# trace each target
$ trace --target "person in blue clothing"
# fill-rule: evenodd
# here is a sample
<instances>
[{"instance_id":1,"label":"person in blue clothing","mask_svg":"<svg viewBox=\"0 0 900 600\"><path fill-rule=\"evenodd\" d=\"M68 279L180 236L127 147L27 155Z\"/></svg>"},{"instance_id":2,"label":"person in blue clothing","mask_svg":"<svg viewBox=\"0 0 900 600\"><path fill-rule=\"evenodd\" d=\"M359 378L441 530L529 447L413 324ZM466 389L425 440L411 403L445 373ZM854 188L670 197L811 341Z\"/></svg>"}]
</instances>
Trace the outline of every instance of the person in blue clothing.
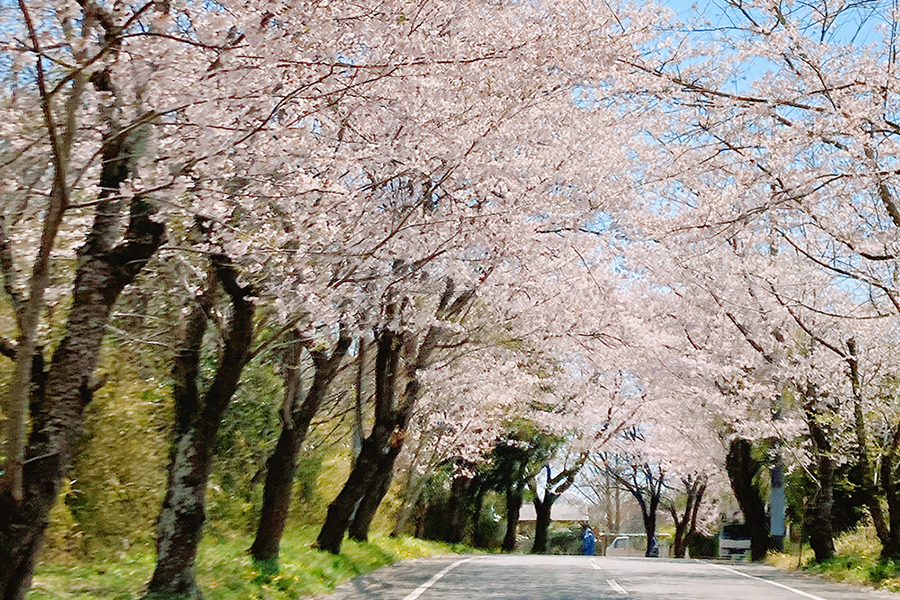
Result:
<instances>
[{"instance_id":1,"label":"person in blue clothing","mask_svg":"<svg viewBox=\"0 0 900 600\"><path fill-rule=\"evenodd\" d=\"M589 525L584 525L584 529L582 537L582 546L584 555L593 556L595 553L595 538Z\"/></svg>"}]
</instances>

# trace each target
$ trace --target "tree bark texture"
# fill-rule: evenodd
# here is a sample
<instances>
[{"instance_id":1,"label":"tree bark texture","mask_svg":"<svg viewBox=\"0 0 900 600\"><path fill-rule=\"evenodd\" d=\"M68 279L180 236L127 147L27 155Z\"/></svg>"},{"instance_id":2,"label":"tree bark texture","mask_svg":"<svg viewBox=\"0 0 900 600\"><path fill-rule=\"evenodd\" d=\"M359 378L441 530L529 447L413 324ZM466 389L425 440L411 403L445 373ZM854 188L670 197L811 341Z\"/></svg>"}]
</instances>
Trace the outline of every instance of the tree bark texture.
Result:
<instances>
[{"instance_id":1,"label":"tree bark texture","mask_svg":"<svg viewBox=\"0 0 900 600\"><path fill-rule=\"evenodd\" d=\"M643 524L647 541L647 547L645 553L646 557L653 556L653 551L656 544L656 538L655 534L656 528L657 513L662 493L664 477L662 472L656 477L648 463L637 467L633 467L633 472L631 484L628 489L639 504L641 511ZM639 470L643 472L644 484L640 484L637 474Z\"/></svg>"},{"instance_id":2,"label":"tree bark texture","mask_svg":"<svg viewBox=\"0 0 900 600\"><path fill-rule=\"evenodd\" d=\"M656 538L655 534L656 528L656 519L657 513L651 502L651 506L642 517L643 524L647 540L647 548L645 552L645 557L658 556L658 554L654 554L654 548L659 549L656 545Z\"/></svg>"},{"instance_id":3,"label":"tree bark texture","mask_svg":"<svg viewBox=\"0 0 900 600\"><path fill-rule=\"evenodd\" d=\"M520 480L518 481L511 481L507 487L506 494L506 529L503 542L501 547L504 552L514 552L517 539L517 532L524 492L524 481Z\"/></svg>"},{"instance_id":4,"label":"tree bark texture","mask_svg":"<svg viewBox=\"0 0 900 600\"><path fill-rule=\"evenodd\" d=\"M532 554L539 554L546 553L548 548L549 534L549 529L551 522L551 514L552 506L559 495L547 492L543 499L536 497L533 502L536 513L535 536L531 551Z\"/></svg>"},{"instance_id":5,"label":"tree bark texture","mask_svg":"<svg viewBox=\"0 0 900 600\"><path fill-rule=\"evenodd\" d=\"M33 421L23 467L23 500L18 503L9 492L0 493L0 596L4 600L21 600L29 588L36 558L48 521L48 517L68 468L83 422L85 408L90 399L91 377L97 364L102 342L113 305L123 289L132 282L164 241L164 226L151 220L151 207L139 198L133 198L131 216L123 241L114 246L114 231L105 220L98 219L85 245L80 249L72 302L62 340L55 350L47 373L34 373L32 379L42 380L43 396L39 406L32 407ZM98 210L115 208L101 203Z\"/></svg>"},{"instance_id":6,"label":"tree bark texture","mask_svg":"<svg viewBox=\"0 0 900 600\"><path fill-rule=\"evenodd\" d=\"M833 557L835 552L832 513L834 505L834 476L835 468L834 459L827 456L817 456L816 461L816 472L819 486L807 508L804 525L810 545L814 552L816 562L822 562Z\"/></svg>"},{"instance_id":7,"label":"tree bark texture","mask_svg":"<svg viewBox=\"0 0 900 600\"><path fill-rule=\"evenodd\" d=\"M448 520L448 533L447 542L453 544L460 543L464 540L468 521L467 500L472 482L472 478L464 474L457 474L453 479L451 484L447 518Z\"/></svg>"},{"instance_id":8,"label":"tree bark texture","mask_svg":"<svg viewBox=\"0 0 900 600\"><path fill-rule=\"evenodd\" d=\"M369 436L364 440L357 460L344 486L328 509L325 521L316 542L318 548L337 554L355 513L361 508L362 514L354 533L358 538L368 533L368 525L391 482L395 458L402 449L408 424L421 389L418 372L426 368L434 351L450 332L440 325L432 325L420 340L411 332L397 333L386 327L377 332L376 339L377 348L375 366L375 422ZM452 279L447 278L446 287L439 302L435 315L440 321L456 317L469 305L474 296L474 290L468 290L455 295ZM398 382L404 385L402 392L398 393ZM363 504L368 493L369 499Z\"/></svg>"},{"instance_id":9,"label":"tree bark texture","mask_svg":"<svg viewBox=\"0 0 900 600\"><path fill-rule=\"evenodd\" d=\"M877 487L877 481L866 422L856 342L854 338L849 338L846 343L848 353L846 360L848 364L854 403L854 429L857 445L857 456L862 472L862 493L878 537L883 546L882 557L900 558L900 540L897 536L898 531L889 528ZM885 457L889 463L893 463L893 456Z\"/></svg>"},{"instance_id":10,"label":"tree bark texture","mask_svg":"<svg viewBox=\"0 0 900 600\"><path fill-rule=\"evenodd\" d=\"M374 432L364 441L360 454L354 467L337 497L329 506L324 524L317 539L317 547L338 555L343 540L357 507L374 481L379 468L379 461L383 448L389 443L390 435L383 432ZM386 437L388 441L381 441Z\"/></svg>"},{"instance_id":11,"label":"tree bark texture","mask_svg":"<svg viewBox=\"0 0 900 600\"><path fill-rule=\"evenodd\" d=\"M117 120L109 119L100 150L99 192L93 222L84 245L79 249L72 300L61 341L55 350L47 373L33 371L33 356L37 349L36 332L49 274L51 252L69 202L69 156L78 126L75 116L87 79L83 74L73 78L62 121L57 124L44 79L42 58L36 63L36 75L54 169L53 181L39 249L33 265L29 299L21 299L12 287L11 272L4 267L4 279L16 312L19 340L14 381L5 408L9 414L7 459L0 483L0 599L20 600L29 589L36 559L48 522L48 516L70 463L74 446L83 423L84 410L91 398L90 379L96 367L110 312L121 291L131 283L164 241L164 225L151 221L151 205L141 196L127 201L118 194L122 184L128 177L135 157ZM25 1L19 3L36 52L40 44ZM123 208L130 205L130 217L122 240L119 222ZM36 382L43 387L39 406L30 406ZM119 46L118 32L108 31L110 51ZM11 249L5 242L4 234L3 262L11 259ZM26 418L32 416L31 430L26 443Z\"/></svg>"},{"instance_id":12,"label":"tree bark texture","mask_svg":"<svg viewBox=\"0 0 900 600\"><path fill-rule=\"evenodd\" d=\"M350 538L361 542L368 541L368 534L375 515L392 482L394 465L402 447L402 439L397 438L392 443L391 447L383 454L378 462L377 469L372 481L359 503L348 529L348 534ZM401 428L405 431L405 423Z\"/></svg>"},{"instance_id":13,"label":"tree bark texture","mask_svg":"<svg viewBox=\"0 0 900 600\"><path fill-rule=\"evenodd\" d=\"M754 479L762 466L760 462L754 459L751 453L752 447L750 441L740 438L736 438L731 441L726 458L726 466L733 492L741 508L751 539L751 557L753 561L759 561L765 559L769 546L769 530L765 504Z\"/></svg>"},{"instance_id":14,"label":"tree bark texture","mask_svg":"<svg viewBox=\"0 0 900 600\"><path fill-rule=\"evenodd\" d=\"M835 461L831 455L832 446L827 429L820 421L814 387L810 386L807 395L808 401L804 408L808 428L814 452L818 488L807 508L804 525L810 545L814 552L816 562L821 562L832 558L835 551L833 539L833 521Z\"/></svg>"},{"instance_id":15,"label":"tree bark texture","mask_svg":"<svg viewBox=\"0 0 900 600\"><path fill-rule=\"evenodd\" d=\"M287 521L291 502L292 485L296 472L298 456L312 421L326 395L328 387L334 378L351 342L351 338L342 331L337 344L330 355L320 350L311 351L314 370L313 380L309 390L301 403L301 381L300 360L302 349L302 342L296 334L289 344L285 380L285 402L286 414L276 447L266 464L266 474L260 518L255 538L249 552L256 561L276 560L278 556L280 544Z\"/></svg>"},{"instance_id":16,"label":"tree bark texture","mask_svg":"<svg viewBox=\"0 0 900 600\"><path fill-rule=\"evenodd\" d=\"M248 356L253 334L254 307L249 298L251 290L237 284L237 271L226 258L217 256L213 260L213 276L209 287L189 318L182 351L176 359L174 369L176 416L173 448L170 459L167 491L157 523L157 562L145 598L187 599L202 598L194 574L194 564L205 518L205 493L213 462L216 438L222 417L239 383L240 375ZM232 308L227 330L223 334L225 345L213 379L202 399L198 392L200 350L217 283L222 285L229 297Z\"/></svg>"},{"instance_id":17,"label":"tree bark texture","mask_svg":"<svg viewBox=\"0 0 900 600\"><path fill-rule=\"evenodd\" d=\"M352 518L360 502L373 482L377 473L382 453L388 449L394 432L396 415L393 409L393 396L400 359L401 336L388 329L380 331L377 339L376 368L376 421L370 434L363 442L359 455L347 480L336 498L329 506L325 522L317 539L318 548L337 554Z\"/></svg>"},{"instance_id":18,"label":"tree bark texture","mask_svg":"<svg viewBox=\"0 0 900 600\"><path fill-rule=\"evenodd\" d=\"M37 336L41 311L44 305L44 293L50 281L51 254L70 202L69 171L72 144L77 132L76 108L81 102L87 78L84 72L73 77L65 107L64 117L59 124L53 112L51 94L48 90L42 60L39 56L35 66L35 72L46 133L51 151L53 170L53 182L43 220L43 226L39 246L32 267L28 298L22 298L12 282L15 277L12 252L4 231L2 235L3 257L2 267L4 282L14 310L19 331L13 378L3 407L7 417L5 425L6 455L0 480L0 494L9 493L14 501L20 504L24 499L24 469L26 457L27 422L29 410L32 357L37 347ZM95 215L94 230L109 234L101 217L103 208L118 207L119 202L110 202L109 196L118 191L118 187L127 176L127 169L116 169L123 156L122 147L124 136L106 134L102 151L101 179L115 186L104 186L102 180L99 209ZM31 13L26 3L20 0L19 6L35 52L39 53L40 43ZM118 46L118 40L112 37L110 46Z\"/></svg>"}]
</instances>

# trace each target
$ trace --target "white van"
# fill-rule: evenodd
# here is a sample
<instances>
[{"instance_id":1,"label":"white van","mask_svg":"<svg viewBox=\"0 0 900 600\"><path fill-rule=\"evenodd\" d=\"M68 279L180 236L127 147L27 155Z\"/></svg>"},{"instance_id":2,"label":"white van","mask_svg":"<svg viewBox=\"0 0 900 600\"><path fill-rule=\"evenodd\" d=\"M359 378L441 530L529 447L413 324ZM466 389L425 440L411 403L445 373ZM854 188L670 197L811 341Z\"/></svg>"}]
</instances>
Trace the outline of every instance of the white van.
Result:
<instances>
[{"instance_id":1,"label":"white van","mask_svg":"<svg viewBox=\"0 0 900 600\"><path fill-rule=\"evenodd\" d=\"M736 522L723 524L719 536L719 559L726 559L743 560L749 557L751 545L748 528L744 523Z\"/></svg>"},{"instance_id":2,"label":"white van","mask_svg":"<svg viewBox=\"0 0 900 600\"><path fill-rule=\"evenodd\" d=\"M617 536L606 548L605 553L606 556L621 556L642 557L646 555L646 534L625 534ZM669 553L668 534L659 534L656 539L656 552L652 556L668 557Z\"/></svg>"},{"instance_id":3,"label":"white van","mask_svg":"<svg viewBox=\"0 0 900 600\"><path fill-rule=\"evenodd\" d=\"M634 546L632 543L632 538L628 536L618 536L606 547L605 556L638 556L644 554L644 550Z\"/></svg>"}]
</instances>

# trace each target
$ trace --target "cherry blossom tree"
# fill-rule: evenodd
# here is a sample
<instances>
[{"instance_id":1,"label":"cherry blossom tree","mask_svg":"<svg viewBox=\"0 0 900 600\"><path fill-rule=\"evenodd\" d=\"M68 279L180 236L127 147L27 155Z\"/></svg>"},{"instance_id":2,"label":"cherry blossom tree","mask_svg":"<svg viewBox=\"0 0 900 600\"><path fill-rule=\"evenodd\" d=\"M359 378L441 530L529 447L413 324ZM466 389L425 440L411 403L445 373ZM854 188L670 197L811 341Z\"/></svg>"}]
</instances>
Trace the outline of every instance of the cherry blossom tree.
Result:
<instances>
[{"instance_id":1,"label":"cherry blossom tree","mask_svg":"<svg viewBox=\"0 0 900 600\"><path fill-rule=\"evenodd\" d=\"M833 295L804 295L798 273L812 273L806 268L773 281L759 265L747 270L773 286L796 317L804 311L804 335L811 335L812 343L793 344L793 366L775 357L794 374L781 373L780 380L804 392L805 416L817 460L824 505L813 511L822 516L829 512L828 458L842 441L835 431L823 431L823 425L838 418L858 423L856 448L867 481L873 481L863 410L850 417L849 407L860 404L858 366L845 342L854 335L844 332L842 340L822 333L846 327L830 317L844 317L857 328L865 318L886 322L896 311L894 239L898 222L894 186L895 138L895 46L892 7L886 3L826 5L822 4L778 5L751 2L725 5L698 18L694 25L705 30L657 63L640 58L631 63L646 76L648 90L657 82L655 98L682 115L674 129L667 122L644 139L679 144L657 149L668 156L668 175L644 186L653 198L664 187L672 210L669 231L687 228L726 240L755 226L757 248L780 254L791 253L821 273L814 278L844 291L850 300L835 303ZM897 548L880 525L885 557L894 555ZM830 534L823 532L820 557L828 556ZM747 339L756 339L765 352L763 337L748 329ZM850 377L854 392L833 373ZM876 522L881 511L868 493ZM716 24L728 21L730 26L716 30Z\"/></svg>"}]
</instances>

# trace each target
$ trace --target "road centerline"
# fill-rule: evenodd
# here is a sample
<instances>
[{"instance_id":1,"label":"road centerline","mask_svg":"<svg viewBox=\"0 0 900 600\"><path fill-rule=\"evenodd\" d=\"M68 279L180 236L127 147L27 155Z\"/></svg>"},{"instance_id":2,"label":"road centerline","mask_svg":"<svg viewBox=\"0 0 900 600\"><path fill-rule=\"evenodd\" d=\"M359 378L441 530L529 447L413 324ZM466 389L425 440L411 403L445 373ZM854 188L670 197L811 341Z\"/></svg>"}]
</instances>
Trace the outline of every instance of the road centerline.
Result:
<instances>
[{"instance_id":1,"label":"road centerline","mask_svg":"<svg viewBox=\"0 0 900 600\"><path fill-rule=\"evenodd\" d=\"M607 579L606 581L611 588L618 593L624 595L628 594L627 590L626 590L619 584L613 579Z\"/></svg>"},{"instance_id":2,"label":"road centerline","mask_svg":"<svg viewBox=\"0 0 900 600\"><path fill-rule=\"evenodd\" d=\"M767 583L774 586L784 589L810 600L827 600L827 599L796 589L786 585L759 577L747 574L732 568L710 563L710 566L730 572L741 576L747 578Z\"/></svg>"},{"instance_id":3,"label":"road centerline","mask_svg":"<svg viewBox=\"0 0 900 600\"><path fill-rule=\"evenodd\" d=\"M469 557L455 562L449 565L434 575L430 579L402 599L404 600L415 600L449 572L460 565L473 559L475 557Z\"/></svg>"}]
</instances>

